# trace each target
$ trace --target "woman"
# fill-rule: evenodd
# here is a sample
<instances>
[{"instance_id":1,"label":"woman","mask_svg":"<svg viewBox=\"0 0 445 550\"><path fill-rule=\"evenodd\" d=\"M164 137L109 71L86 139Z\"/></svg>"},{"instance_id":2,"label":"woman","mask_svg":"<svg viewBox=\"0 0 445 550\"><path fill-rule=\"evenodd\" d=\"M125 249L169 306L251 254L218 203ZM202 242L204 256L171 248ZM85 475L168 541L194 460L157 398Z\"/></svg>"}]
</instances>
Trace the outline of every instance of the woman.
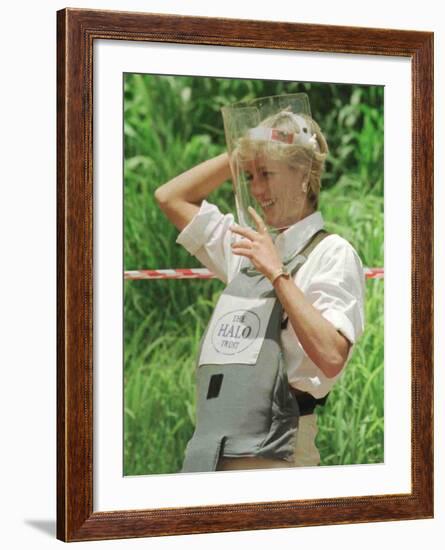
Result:
<instances>
[{"instance_id":1,"label":"woman","mask_svg":"<svg viewBox=\"0 0 445 550\"><path fill-rule=\"evenodd\" d=\"M261 99L224 108L223 113L228 151L189 170L159 188L155 195L162 210L181 232L177 241L228 285L220 298L202 341L197 367L197 423L195 432L187 447L183 472L319 465L320 457L315 441L317 430L315 406L324 403L328 393L341 374L364 327L364 276L361 261L352 246L340 236L326 234L321 214L317 211L321 177L328 148L321 130L311 117L306 94L293 94ZM207 196L232 176L240 225L234 224L233 214L223 215L216 206L206 201Z\"/></svg>"}]
</instances>

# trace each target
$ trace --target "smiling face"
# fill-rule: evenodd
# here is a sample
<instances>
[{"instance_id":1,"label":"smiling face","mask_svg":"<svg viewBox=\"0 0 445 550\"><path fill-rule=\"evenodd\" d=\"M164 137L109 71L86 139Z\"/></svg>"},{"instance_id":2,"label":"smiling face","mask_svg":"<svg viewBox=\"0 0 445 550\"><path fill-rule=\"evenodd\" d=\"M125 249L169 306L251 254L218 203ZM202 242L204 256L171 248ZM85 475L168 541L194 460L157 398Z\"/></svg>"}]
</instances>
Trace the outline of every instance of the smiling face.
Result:
<instances>
[{"instance_id":1,"label":"smiling face","mask_svg":"<svg viewBox=\"0 0 445 550\"><path fill-rule=\"evenodd\" d=\"M258 155L254 160L243 163L242 170L243 178L246 182L250 195L259 206L259 211L267 225L279 229L288 227L308 215L312 210L307 200L307 193L303 190L304 184L308 177L308 170L303 167L292 167L282 161L267 158L263 155Z\"/></svg>"},{"instance_id":2,"label":"smiling face","mask_svg":"<svg viewBox=\"0 0 445 550\"><path fill-rule=\"evenodd\" d=\"M310 112L309 99L306 94L284 94L279 96L258 98L247 102L237 103L222 108L225 134L230 161L238 221L243 226L256 228L249 211L249 207L254 207L263 218L273 233L284 229L306 217L317 209L324 163L328 152L327 142L318 125L312 118Z\"/></svg>"}]
</instances>

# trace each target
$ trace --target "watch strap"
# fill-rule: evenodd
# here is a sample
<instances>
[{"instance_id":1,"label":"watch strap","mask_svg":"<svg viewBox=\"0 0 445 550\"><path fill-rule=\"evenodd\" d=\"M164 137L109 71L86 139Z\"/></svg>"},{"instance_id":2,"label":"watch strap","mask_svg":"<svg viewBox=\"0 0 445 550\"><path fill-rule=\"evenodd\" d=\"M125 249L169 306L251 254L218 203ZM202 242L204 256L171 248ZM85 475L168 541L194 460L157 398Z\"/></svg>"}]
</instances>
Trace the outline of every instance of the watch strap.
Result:
<instances>
[{"instance_id":1,"label":"watch strap","mask_svg":"<svg viewBox=\"0 0 445 550\"><path fill-rule=\"evenodd\" d=\"M284 266L281 266L280 268L273 273L270 279L272 284L273 285L278 278L282 276L283 276L288 279L290 278L290 274Z\"/></svg>"}]
</instances>

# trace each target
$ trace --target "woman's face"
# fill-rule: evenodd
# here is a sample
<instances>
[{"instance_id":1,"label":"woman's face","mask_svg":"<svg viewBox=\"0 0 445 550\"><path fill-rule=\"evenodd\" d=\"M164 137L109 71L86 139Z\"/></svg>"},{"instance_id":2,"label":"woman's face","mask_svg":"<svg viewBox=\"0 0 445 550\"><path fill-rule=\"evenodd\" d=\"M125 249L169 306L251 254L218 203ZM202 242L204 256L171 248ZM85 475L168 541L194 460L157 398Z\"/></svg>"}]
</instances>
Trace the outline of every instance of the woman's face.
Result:
<instances>
[{"instance_id":1,"label":"woman's face","mask_svg":"<svg viewBox=\"0 0 445 550\"><path fill-rule=\"evenodd\" d=\"M308 214L308 207L307 194L303 189L303 184L308 181L309 171L306 167L297 168L291 167L286 163L261 156L259 156L254 160L243 164L244 177L248 183L250 196L258 203L264 220L268 225L278 229L290 226L304 217Z\"/></svg>"}]
</instances>

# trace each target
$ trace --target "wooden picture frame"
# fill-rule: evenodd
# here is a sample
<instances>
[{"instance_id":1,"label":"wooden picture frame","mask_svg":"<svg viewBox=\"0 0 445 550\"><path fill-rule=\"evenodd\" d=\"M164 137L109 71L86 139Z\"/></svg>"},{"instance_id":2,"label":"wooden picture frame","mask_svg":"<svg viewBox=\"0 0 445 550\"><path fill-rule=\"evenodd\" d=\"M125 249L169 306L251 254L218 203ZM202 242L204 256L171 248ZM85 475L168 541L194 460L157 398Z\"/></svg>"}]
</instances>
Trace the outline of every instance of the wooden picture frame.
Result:
<instances>
[{"instance_id":1,"label":"wooden picture frame","mask_svg":"<svg viewBox=\"0 0 445 550\"><path fill-rule=\"evenodd\" d=\"M433 33L424 32L194 17L90 10L65 9L57 12L57 108L58 112L57 131L58 216L57 220L58 284L57 473L57 538L66 541L74 541L278 528L317 525L426 518L433 517L433 159ZM176 508L93 512L93 153L93 43L98 39L279 49L312 52L330 52L405 57L412 61L412 265L411 386L412 408L411 441L411 493L393 494Z\"/></svg>"}]
</instances>

